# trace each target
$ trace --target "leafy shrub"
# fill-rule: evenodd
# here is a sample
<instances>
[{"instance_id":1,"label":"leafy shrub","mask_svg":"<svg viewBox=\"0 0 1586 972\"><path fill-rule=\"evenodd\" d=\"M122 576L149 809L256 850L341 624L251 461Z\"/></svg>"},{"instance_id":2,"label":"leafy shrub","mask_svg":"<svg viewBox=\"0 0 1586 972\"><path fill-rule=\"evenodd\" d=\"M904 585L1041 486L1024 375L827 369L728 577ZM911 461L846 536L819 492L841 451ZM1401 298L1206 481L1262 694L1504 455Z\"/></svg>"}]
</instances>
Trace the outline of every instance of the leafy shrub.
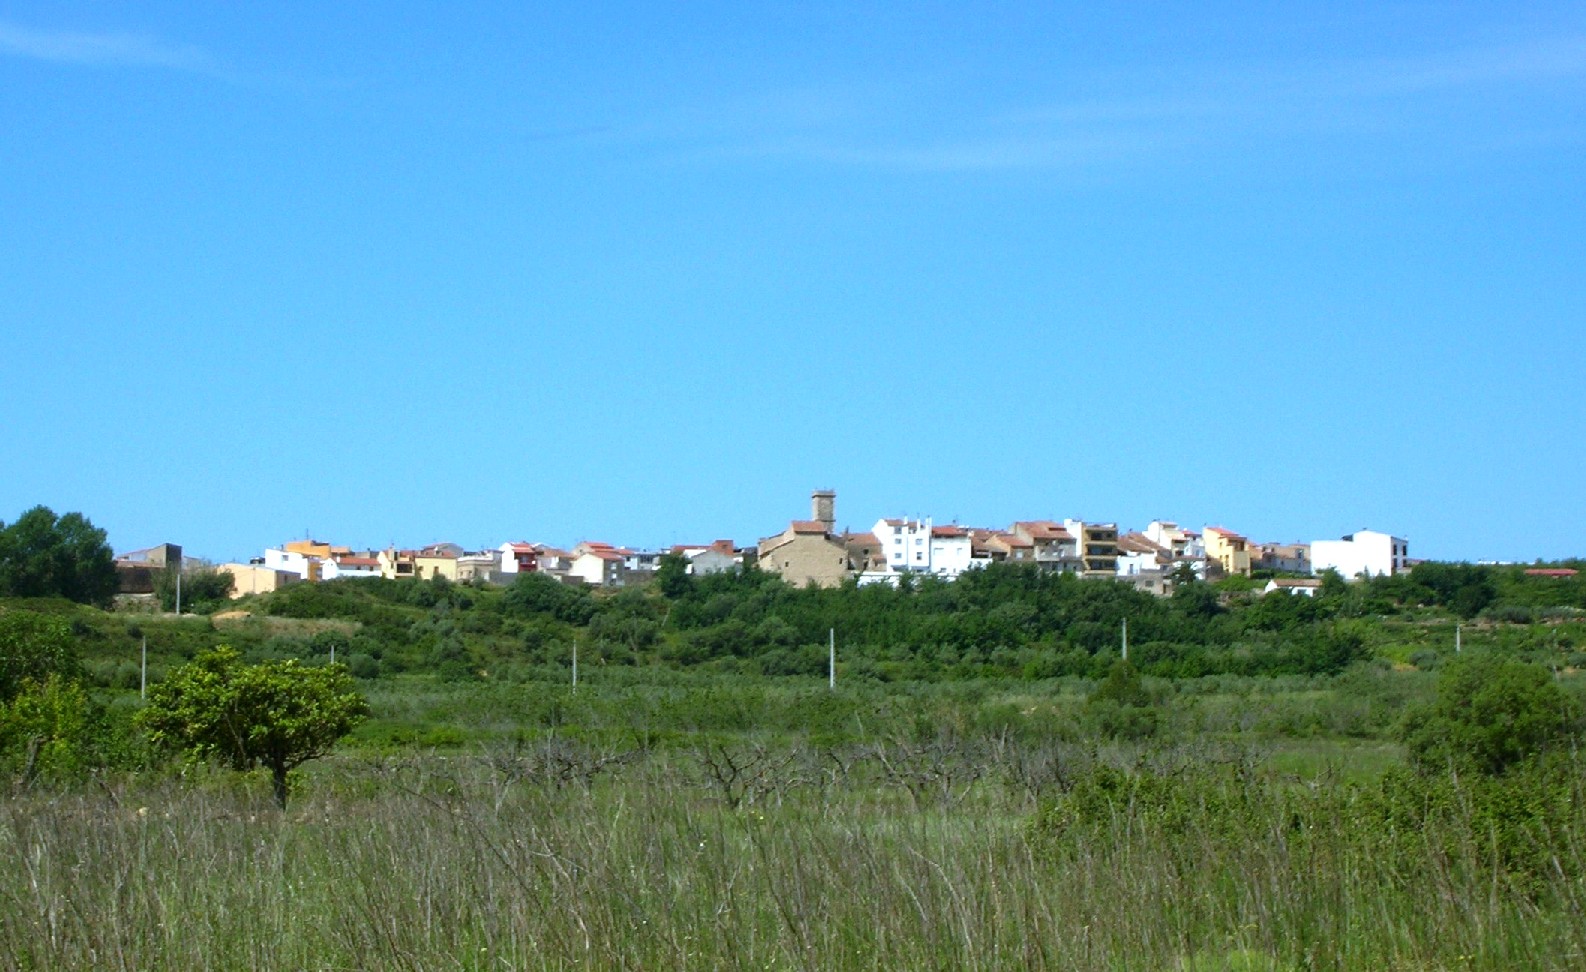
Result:
<instances>
[{"instance_id":1,"label":"leafy shrub","mask_svg":"<svg viewBox=\"0 0 1586 972\"><path fill-rule=\"evenodd\" d=\"M28 681L42 682L54 674L72 681L81 678L82 672L68 623L60 617L23 609L0 609L0 701L10 700L22 691Z\"/></svg>"},{"instance_id":2,"label":"leafy shrub","mask_svg":"<svg viewBox=\"0 0 1586 972\"><path fill-rule=\"evenodd\" d=\"M1583 715L1580 701L1564 693L1549 670L1489 654L1468 654L1443 666L1434 701L1407 712L1401 732L1413 765L1423 770L1440 770L1447 766L1497 775L1581 736Z\"/></svg>"}]
</instances>

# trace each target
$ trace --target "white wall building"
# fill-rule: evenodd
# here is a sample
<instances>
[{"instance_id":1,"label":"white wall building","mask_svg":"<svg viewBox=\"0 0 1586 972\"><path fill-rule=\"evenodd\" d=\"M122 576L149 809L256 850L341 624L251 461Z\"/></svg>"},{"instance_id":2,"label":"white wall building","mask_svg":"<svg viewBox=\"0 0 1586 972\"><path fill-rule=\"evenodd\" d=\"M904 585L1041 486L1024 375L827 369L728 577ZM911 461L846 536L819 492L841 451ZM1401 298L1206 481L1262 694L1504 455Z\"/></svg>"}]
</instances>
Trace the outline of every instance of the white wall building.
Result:
<instances>
[{"instance_id":1,"label":"white wall building","mask_svg":"<svg viewBox=\"0 0 1586 972\"><path fill-rule=\"evenodd\" d=\"M1206 554L1202 535L1198 532L1180 528L1175 522L1158 520L1151 522L1143 532L1150 541L1169 550L1175 559L1185 559L1204 560Z\"/></svg>"},{"instance_id":2,"label":"white wall building","mask_svg":"<svg viewBox=\"0 0 1586 972\"><path fill-rule=\"evenodd\" d=\"M326 581L342 578L365 578L382 576L378 558L369 557L348 556L344 557L335 557L321 564L321 578Z\"/></svg>"},{"instance_id":3,"label":"white wall building","mask_svg":"<svg viewBox=\"0 0 1586 972\"><path fill-rule=\"evenodd\" d=\"M673 552L685 557L688 563L687 572L692 575L699 576L728 572L740 568L742 564L742 557L737 552L731 541L719 540L710 545L678 545L673 548Z\"/></svg>"},{"instance_id":4,"label":"white wall building","mask_svg":"<svg viewBox=\"0 0 1586 972\"><path fill-rule=\"evenodd\" d=\"M320 577L321 559L297 552L273 548L264 550L263 566L271 570L293 574L297 579L318 581Z\"/></svg>"},{"instance_id":5,"label":"white wall building","mask_svg":"<svg viewBox=\"0 0 1586 972\"><path fill-rule=\"evenodd\" d=\"M521 542L505 542L497 548L501 574L529 573L538 570L538 559L537 552L532 544Z\"/></svg>"},{"instance_id":6,"label":"white wall building","mask_svg":"<svg viewBox=\"0 0 1586 972\"><path fill-rule=\"evenodd\" d=\"M601 587L612 587L621 586L625 579L625 554L608 543L584 541L575 547L571 561L567 569L567 578L579 580L590 586Z\"/></svg>"},{"instance_id":7,"label":"white wall building","mask_svg":"<svg viewBox=\"0 0 1586 972\"><path fill-rule=\"evenodd\" d=\"M904 573L930 574L950 581L976 565L970 531L956 525L934 526L929 518L922 520L883 518L872 529L886 562L886 572L866 571L869 576L860 578L862 583L884 580L895 583L895 576Z\"/></svg>"},{"instance_id":8,"label":"white wall building","mask_svg":"<svg viewBox=\"0 0 1586 972\"><path fill-rule=\"evenodd\" d=\"M1337 540L1316 540L1311 545L1311 566L1313 574L1319 574L1330 568L1347 580L1352 580L1363 574L1369 576L1392 575L1408 570L1408 545L1405 539L1370 530L1362 530Z\"/></svg>"}]
</instances>

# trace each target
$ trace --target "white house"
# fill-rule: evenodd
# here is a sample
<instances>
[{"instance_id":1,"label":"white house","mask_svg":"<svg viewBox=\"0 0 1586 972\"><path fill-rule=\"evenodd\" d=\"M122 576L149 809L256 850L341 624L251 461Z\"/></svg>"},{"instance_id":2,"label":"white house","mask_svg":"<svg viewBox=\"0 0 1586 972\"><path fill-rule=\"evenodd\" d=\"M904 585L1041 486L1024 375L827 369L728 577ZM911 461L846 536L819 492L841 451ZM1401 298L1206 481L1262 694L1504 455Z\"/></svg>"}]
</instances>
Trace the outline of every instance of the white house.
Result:
<instances>
[{"instance_id":1,"label":"white house","mask_svg":"<svg viewBox=\"0 0 1586 972\"><path fill-rule=\"evenodd\" d=\"M1370 530L1362 530L1337 540L1316 540L1311 545L1311 566L1313 574L1319 574L1329 569L1336 570L1344 579L1354 579L1363 574L1367 576L1393 575L1408 570L1408 545L1405 539Z\"/></svg>"},{"instance_id":2,"label":"white house","mask_svg":"<svg viewBox=\"0 0 1586 972\"><path fill-rule=\"evenodd\" d=\"M658 570L660 559L666 551L657 550L637 551L621 547L618 552L624 555L624 570L631 574L649 573L653 574Z\"/></svg>"},{"instance_id":3,"label":"white house","mask_svg":"<svg viewBox=\"0 0 1586 972\"><path fill-rule=\"evenodd\" d=\"M625 579L625 554L606 542L584 541L575 546L572 559L567 571L568 578L579 580L588 585L598 587L612 587L621 586Z\"/></svg>"},{"instance_id":4,"label":"white house","mask_svg":"<svg viewBox=\"0 0 1586 972\"><path fill-rule=\"evenodd\" d=\"M567 581L571 579L570 572L575 557L574 553L542 543L533 544L535 555L535 562L537 570L560 581Z\"/></svg>"},{"instance_id":5,"label":"white house","mask_svg":"<svg viewBox=\"0 0 1586 972\"><path fill-rule=\"evenodd\" d=\"M922 520L883 518L871 529L886 563L886 570L869 580L891 580L885 576L906 573L922 573L952 580L976 565L970 530L955 525L934 526L929 518Z\"/></svg>"},{"instance_id":6,"label":"white house","mask_svg":"<svg viewBox=\"0 0 1586 972\"><path fill-rule=\"evenodd\" d=\"M1264 595L1280 591L1293 596L1315 597L1319 592L1322 586L1322 581L1314 578L1292 579L1271 579L1262 591Z\"/></svg>"},{"instance_id":7,"label":"white house","mask_svg":"<svg viewBox=\"0 0 1586 972\"><path fill-rule=\"evenodd\" d=\"M1173 556L1170 550L1155 543L1139 532L1130 532L1119 537L1118 543L1117 576L1121 578L1129 578L1152 573L1160 574L1170 570L1173 564Z\"/></svg>"},{"instance_id":8,"label":"white house","mask_svg":"<svg viewBox=\"0 0 1586 972\"><path fill-rule=\"evenodd\" d=\"M687 573L698 576L729 572L742 566L742 559L731 540L718 540L709 545L675 545L671 551L684 557L688 560Z\"/></svg>"},{"instance_id":9,"label":"white house","mask_svg":"<svg viewBox=\"0 0 1586 972\"><path fill-rule=\"evenodd\" d=\"M501 580L502 555L498 548L489 548L484 550L466 552L457 558L457 578L459 582L479 581L489 583L495 583Z\"/></svg>"},{"instance_id":10,"label":"white house","mask_svg":"<svg viewBox=\"0 0 1586 972\"><path fill-rule=\"evenodd\" d=\"M1198 532L1180 528L1175 522L1155 520L1148 525L1144 533L1150 541L1169 550L1175 559L1204 560L1206 553L1202 535Z\"/></svg>"},{"instance_id":11,"label":"white house","mask_svg":"<svg viewBox=\"0 0 1586 972\"><path fill-rule=\"evenodd\" d=\"M293 574L299 580L317 581L321 579L321 569L323 562L321 558L297 552L274 548L264 550L263 566L270 570Z\"/></svg>"},{"instance_id":12,"label":"white house","mask_svg":"<svg viewBox=\"0 0 1586 972\"><path fill-rule=\"evenodd\" d=\"M328 581L340 578L361 578L382 576L378 558L347 555L332 558L321 563L321 576L323 580Z\"/></svg>"},{"instance_id":13,"label":"white house","mask_svg":"<svg viewBox=\"0 0 1586 972\"><path fill-rule=\"evenodd\" d=\"M521 542L505 542L498 547L501 574L531 573L539 569L537 551L532 544Z\"/></svg>"}]
</instances>

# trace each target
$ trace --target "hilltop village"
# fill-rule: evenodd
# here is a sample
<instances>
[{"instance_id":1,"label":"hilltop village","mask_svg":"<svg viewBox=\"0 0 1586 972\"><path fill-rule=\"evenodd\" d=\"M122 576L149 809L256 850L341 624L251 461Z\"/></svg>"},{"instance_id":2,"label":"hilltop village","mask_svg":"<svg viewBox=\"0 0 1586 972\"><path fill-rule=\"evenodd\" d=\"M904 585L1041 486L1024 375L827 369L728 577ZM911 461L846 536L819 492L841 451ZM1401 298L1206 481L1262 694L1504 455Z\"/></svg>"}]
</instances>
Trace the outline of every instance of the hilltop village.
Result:
<instances>
[{"instance_id":1,"label":"hilltop village","mask_svg":"<svg viewBox=\"0 0 1586 972\"><path fill-rule=\"evenodd\" d=\"M1261 571L1273 575L1268 589L1312 595L1329 569L1348 579L1401 573L1411 566L1406 539L1366 529L1338 539L1288 543L1258 542L1222 525L1191 530L1171 521L1154 520L1140 530L1121 530L1116 523L1069 519L1017 520L1005 528L934 523L931 518L881 517L866 531L837 530L835 490L813 491L810 515L749 546L726 539L643 551L604 541L584 540L568 549L526 540L507 541L494 548L471 550L447 541L409 549L358 550L315 539L292 540L247 561L215 565L233 576L233 597L264 593L292 583L332 581L339 578L444 579L461 583L510 583L519 574L539 573L566 583L616 589L648 582L668 554L684 558L689 574L706 575L754 566L799 586L835 587L845 583L898 585L904 578L928 576L948 581L991 563L1011 562L1088 579L1116 580L1161 597L1170 594L1177 579L1211 580ZM125 594L152 585L153 573L183 559L180 546L166 544L118 556Z\"/></svg>"}]
</instances>

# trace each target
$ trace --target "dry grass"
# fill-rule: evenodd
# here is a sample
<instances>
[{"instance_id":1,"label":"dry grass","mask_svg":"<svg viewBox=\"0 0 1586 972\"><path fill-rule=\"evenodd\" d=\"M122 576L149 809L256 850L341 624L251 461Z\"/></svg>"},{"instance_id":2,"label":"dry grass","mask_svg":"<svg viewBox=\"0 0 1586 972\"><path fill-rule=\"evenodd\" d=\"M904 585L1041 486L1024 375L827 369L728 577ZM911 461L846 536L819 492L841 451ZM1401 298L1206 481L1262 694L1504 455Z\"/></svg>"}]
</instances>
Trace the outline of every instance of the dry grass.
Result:
<instances>
[{"instance_id":1,"label":"dry grass","mask_svg":"<svg viewBox=\"0 0 1586 972\"><path fill-rule=\"evenodd\" d=\"M274 810L264 789L209 776L96 787L65 795L17 797L0 811L0 968L609 969L1574 969L1586 967L1586 897L1578 877L1584 852L1572 821L1557 840L1570 868L1524 893L1478 865L1482 857L1427 844L1406 873L1373 860L1346 825L1296 838L1286 819L1253 820L1231 830L1208 820L1172 827L1122 809L1096 829L1055 839L1031 826L1029 793L995 773L941 799L918 799L867 760L839 776L800 754L782 767L797 783L751 790L735 802L711 781L697 753L616 760L594 772L553 777L533 755L342 762L317 774L286 815Z\"/></svg>"}]
</instances>

